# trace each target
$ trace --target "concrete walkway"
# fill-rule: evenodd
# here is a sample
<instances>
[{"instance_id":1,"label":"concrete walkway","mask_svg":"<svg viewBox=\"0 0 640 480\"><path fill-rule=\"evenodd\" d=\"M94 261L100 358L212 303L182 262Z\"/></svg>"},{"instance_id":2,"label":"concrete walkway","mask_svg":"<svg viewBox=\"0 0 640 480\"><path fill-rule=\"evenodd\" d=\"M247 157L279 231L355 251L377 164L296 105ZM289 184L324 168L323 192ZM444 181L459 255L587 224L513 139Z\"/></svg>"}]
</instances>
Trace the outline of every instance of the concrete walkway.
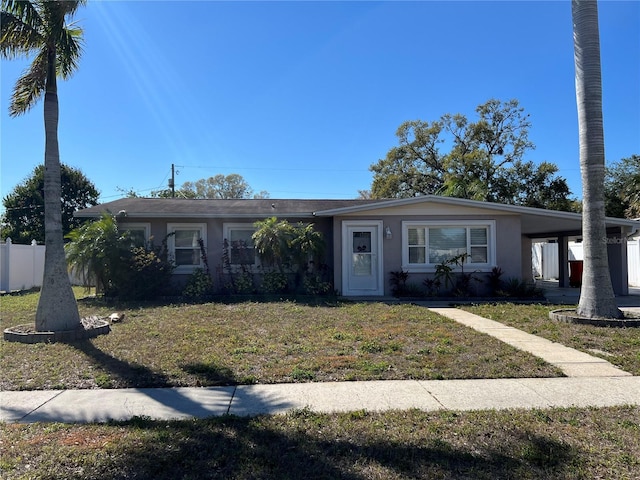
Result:
<instances>
[{"instance_id":1,"label":"concrete walkway","mask_svg":"<svg viewBox=\"0 0 640 480\"><path fill-rule=\"evenodd\" d=\"M126 420L136 416L164 419L202 418L229 414L243 416L284 413L292 409L307 408L319 412L339 412L359 410L378 411L416 408L427 411L440 410L462 410L588 406L640 405L640 377L632 376L601 359L458 309L433 307L432 310L533 354L561 368L568 377L562 378L543 378L467 380L340 382L237 386L200 388L29 391L0 391L0 422L103 422L111 420Z\"/></svg>"},{"instance_id":2,"label":"concrete walkway","mask_svg":"<svg viewBox=\"0 0 640 480\"><path fill-rule=\"evenodd\" d=\"M456 321L475 330L492 336L516 348L530 353L561 369L567 377L603 377L630 376L631 374L620 369L605 360L528 333L456 308L429 308L429 310Z\"/></svg>"}]
</instances>

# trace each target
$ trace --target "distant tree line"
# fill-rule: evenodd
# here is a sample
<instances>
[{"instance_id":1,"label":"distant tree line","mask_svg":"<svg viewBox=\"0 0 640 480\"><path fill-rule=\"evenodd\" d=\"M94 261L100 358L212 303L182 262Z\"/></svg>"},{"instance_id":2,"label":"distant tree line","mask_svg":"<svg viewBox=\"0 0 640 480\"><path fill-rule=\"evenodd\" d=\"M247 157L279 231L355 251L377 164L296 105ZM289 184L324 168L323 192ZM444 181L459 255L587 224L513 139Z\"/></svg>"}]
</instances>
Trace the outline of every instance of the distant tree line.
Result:
<instances>
[{"instance_id":1,"label":"distant tree line","mask_svg":"<svg viewBox=\"0 0 640 480\"><path fill-rule=\"evenodd\" d=\"M184 182L180 188L173 190L169 188L150 192L152 198L169 198L173 197L178 198L203 199L231 199L254 198L269 198L269 194L266 190L255 193L246 180L239 174L233 173L228 175L218 174L210 177L197 180Z\"/></svg>"}]
</instances>

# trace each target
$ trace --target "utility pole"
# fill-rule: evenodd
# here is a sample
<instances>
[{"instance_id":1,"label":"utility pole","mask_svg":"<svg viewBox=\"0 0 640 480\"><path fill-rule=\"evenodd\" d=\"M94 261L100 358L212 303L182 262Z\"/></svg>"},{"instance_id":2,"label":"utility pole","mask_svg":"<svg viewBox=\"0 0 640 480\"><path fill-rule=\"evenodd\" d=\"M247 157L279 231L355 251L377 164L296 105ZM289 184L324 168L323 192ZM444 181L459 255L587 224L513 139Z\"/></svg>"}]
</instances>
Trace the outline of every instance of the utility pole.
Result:
<instances>
[{"instance_id":1,"label":"utility pole","mask_svg":"<svg viewBox=\"0 0 640 480\"><path fill-rule=\"evenodd\" d=\"M171 190L171 197L175 199L175 166L172 162L171 167L171 178L169 181L169 186Z\"/></svg>"}]
</instances>

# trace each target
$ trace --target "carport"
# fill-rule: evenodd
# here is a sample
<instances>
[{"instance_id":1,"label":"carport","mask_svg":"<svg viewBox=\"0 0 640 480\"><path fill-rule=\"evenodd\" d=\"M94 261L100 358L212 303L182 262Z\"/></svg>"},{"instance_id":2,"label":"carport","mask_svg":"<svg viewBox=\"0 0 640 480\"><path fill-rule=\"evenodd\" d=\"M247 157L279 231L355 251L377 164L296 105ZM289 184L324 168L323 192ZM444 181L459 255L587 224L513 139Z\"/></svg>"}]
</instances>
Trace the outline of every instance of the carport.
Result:
<instances>
[{"instance_id":1,"label":"carport","mask_svg":"<svg viewBox=\"0 0 640 480\"><path fill-rule=\"evenodd\" d=\"M531 244L533 239L555 239L558 244L558 256L559 288L566 288L570 286L569 258L568 247L569 241L581 240L582 236L582 214L554 211L546 211L522 207L521 226L523 238L523 263L527 258L531 260L531 255L525 255L524 251L531 252ZM614 292L617 295L629 295L627 247L628 238L640 230L640 222L631 220L607 217L606 222L607 239L606 237L610 273ZM532 264L523 265L523 271L531 271Z\"/></svg>"}]
</instances>

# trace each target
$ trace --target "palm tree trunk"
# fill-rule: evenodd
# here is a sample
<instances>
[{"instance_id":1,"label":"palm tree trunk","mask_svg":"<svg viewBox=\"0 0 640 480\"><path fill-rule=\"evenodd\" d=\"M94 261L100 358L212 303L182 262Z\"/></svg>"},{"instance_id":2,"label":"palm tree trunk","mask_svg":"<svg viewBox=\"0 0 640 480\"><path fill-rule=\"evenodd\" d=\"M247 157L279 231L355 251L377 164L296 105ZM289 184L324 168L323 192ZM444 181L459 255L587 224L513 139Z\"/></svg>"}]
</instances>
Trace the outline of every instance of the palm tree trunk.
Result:
<instances>
[{"instance_id":1,"label":"palm tree trunk","mask_svg":"<svg viewBox=\"0 0 640 480\"><path fill-rule=\"evenodd\" d=\"M622 317L622 313L617 307L611 281L608 262L605 221L604 182L605 166L600 51L597 0L572 0L572 12L574 41L576 96L578 112L581 178L583 189L583 239L584 267L581 291L577 314L589 318L599 317L618 318Z\"/></svg>"},{"instance_id":2,"label":"palm tree trunk","mask_svg":"<svg viewBox=\"0 0 640 480\"><path fill-rule=\"evenodd\" d=\"M45 259L43 281L40 297L36 313L36 331L58 331L71 330L80 326L80 319L76 301L68 275L65 256L62 221L61 186L61 172L58 142L58 101L57 94L55 49L50 49L48 63L47 83L44 104L45 144L44 201L45 205Z\"/></svg>"}]
</instances>

